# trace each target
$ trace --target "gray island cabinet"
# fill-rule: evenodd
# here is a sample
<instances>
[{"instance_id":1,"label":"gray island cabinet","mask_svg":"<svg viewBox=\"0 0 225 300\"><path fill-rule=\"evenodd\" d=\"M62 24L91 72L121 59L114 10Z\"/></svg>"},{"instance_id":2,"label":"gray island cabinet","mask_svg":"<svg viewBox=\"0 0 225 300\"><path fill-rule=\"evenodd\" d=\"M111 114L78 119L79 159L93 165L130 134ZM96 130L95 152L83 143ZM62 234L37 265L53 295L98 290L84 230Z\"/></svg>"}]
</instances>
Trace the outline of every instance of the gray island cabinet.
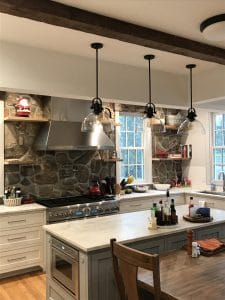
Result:
<instances>
[{"instance_id":1,"label":"gray island cabinet","mask_svg":"<svg viewBox=\"0 0 225 300\"><path fill-rule=\"evenodd\" d=\"M177 206L177 212L179 221L178 225L164 227L153 230L148 230L148 222L149 212L148 210L101 217L49 225L44 226L47 233L46 253L47 257L47 300L65 299L88 300L119 300L116 284L114 280L109 242L111 238L115 238L119 241L132 247L150 253L160 253L175 249L181 248L186 242L186 229L194 229L196 239L202 239L214 237L219 238L225 237L225 211L216 209L211 209L211 214L213 217L213 221L208 223L191 223L183 220L183 215L186 215L188 211L188 205ZM79 274L77 278L79 286L79 291L78 296L75 296L61 284L52 278L51 251L51 241L53 237L78 250L79 254Z\"/></svg>"}]
</instances>

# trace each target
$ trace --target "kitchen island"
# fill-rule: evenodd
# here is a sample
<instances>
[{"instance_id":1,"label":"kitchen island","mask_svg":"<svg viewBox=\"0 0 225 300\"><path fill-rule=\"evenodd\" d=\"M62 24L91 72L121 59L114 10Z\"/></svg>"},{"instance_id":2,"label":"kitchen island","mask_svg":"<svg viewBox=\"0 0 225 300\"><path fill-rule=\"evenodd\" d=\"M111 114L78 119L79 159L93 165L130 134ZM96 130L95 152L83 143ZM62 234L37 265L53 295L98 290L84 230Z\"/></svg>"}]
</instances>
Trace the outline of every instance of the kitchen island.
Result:
<instances>
[{"instance_id":1,"label":"kitchen island","mask_svg":"<svg viewBox=\"0 0 225 300\"><path fill-rule=\"evenodd\" d=\"M49 225L43 226L47 232L47 239L51 242L53 236L62 241L78 250L79 254L79 275L77 279L79 284L79 298L74 296L61 285L54 280L51 275L51 243L48 242L46 251L47 257L47 299L54 299L54 294L68 299L91 300L115 300L119 299L114 279L112 268L111 255L109 245L110 238L115 238L119 241L128 245L136 249L150 253L160 253L175 249L181 248L186 242L186 229L194 229L196 239L201 239L214 237L219 238L225 237L225 211L216 209L211 209L211 214L213 217L213 221L208 223L191 223L183 220L183 215L186 215L188 211L187 205L177 206L177 212L179 220L178 225L161 227L156 230L148 230L148 224L149 210L141 211L82 220Z\"/></svg>"}]
</instances>

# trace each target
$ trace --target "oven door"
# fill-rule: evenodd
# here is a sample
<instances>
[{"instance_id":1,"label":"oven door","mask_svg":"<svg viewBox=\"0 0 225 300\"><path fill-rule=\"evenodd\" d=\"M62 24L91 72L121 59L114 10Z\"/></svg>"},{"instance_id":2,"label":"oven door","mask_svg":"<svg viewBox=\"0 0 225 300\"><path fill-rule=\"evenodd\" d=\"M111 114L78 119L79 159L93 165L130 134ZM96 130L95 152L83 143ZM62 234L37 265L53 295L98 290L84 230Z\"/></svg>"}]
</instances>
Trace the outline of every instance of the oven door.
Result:
<instances>
[{"instance_id":1,"label":"oven door","mask_svg":"<svg viewBox=\"0 0 225 300\"><path fill-rule=\"evenodd\" d=\"M69 255L62 251L61 251L53 246L52 247L52 254L51 269L52 277L65 287L67 289L71 291L76 297L75 299L79 300L79 287L78 289L79 283L79 262L75 259Z\"/></svg>"}]
</instances>

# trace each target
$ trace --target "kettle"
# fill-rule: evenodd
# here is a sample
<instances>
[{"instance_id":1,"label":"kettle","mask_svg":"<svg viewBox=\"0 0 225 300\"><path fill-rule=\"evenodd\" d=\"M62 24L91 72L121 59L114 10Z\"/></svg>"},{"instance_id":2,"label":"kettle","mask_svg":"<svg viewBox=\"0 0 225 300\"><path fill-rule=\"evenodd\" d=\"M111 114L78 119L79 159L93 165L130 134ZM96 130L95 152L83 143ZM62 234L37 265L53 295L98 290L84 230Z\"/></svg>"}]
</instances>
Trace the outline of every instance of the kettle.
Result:
<instances>
[{"instance_id":1,"label":"kettle","mask_svg":"<svg viewBox=\"0 0 225 300\"><path fill-rule=\"evenodd\" d=\"M101 195L100 187L97 180L93 180L92 183L92 184L89 188L89 194L92 195Z\"/></svg>"}]
</instances>

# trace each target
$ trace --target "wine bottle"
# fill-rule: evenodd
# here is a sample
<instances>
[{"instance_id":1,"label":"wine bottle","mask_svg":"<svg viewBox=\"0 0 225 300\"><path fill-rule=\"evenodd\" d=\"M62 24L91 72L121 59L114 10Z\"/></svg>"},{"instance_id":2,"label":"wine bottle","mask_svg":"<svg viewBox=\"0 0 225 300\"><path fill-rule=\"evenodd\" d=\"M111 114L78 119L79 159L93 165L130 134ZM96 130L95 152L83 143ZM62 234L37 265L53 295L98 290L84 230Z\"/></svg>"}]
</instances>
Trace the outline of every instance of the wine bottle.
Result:
<instances>
[{"instance_id":1,"label":"wine bottle","mask_svg":"<svg viewBox=\"0 0 225 300\"><path fill-rule=\"evenodd\" d=\"M190 197L188 209L189 209L189 218L191 215L191 208L194 207L193 201L193 197Z\"/></svg>"}]
</instances>

